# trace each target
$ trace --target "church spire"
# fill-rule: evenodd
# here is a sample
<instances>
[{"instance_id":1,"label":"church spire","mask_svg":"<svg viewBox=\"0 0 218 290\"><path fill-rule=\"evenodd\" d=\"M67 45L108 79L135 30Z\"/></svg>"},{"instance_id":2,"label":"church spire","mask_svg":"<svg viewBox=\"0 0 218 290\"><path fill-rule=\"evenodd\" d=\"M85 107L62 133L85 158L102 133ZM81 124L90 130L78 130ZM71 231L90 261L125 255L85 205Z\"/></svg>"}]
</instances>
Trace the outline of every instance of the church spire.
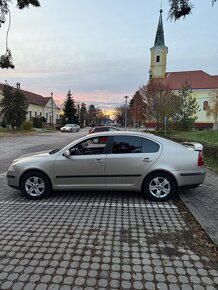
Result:
<instances>
[{"instance_id":1,"label":"church spire","mask_svg":"<svg viewBox=\"0 0 218 290\"><path fill-rule=\"evenodd\" d=\"M161 8L160 13L159 20L157 29L156 34L154 46L150 49L151 53L151 60L150 64L149 77L152 78L165 78L166 73L166 69L167 57L168 50L167 46L165 46L163 25L162 16L162 14L163 10Z\"/></svg>"},{"instance_id":2,"label":"church spire","mask_svg":"<svg viewBox=\"0 0 218 290\"><path fill-rule=\"evenodd\" d=\"M164 32L163 28L162 15L163 10L161 8L160 13L159 21L156 33L155 41L154 45L155 47L159 46L161 47L165 46L164 37Z\"/></svg>"}]
</instances>

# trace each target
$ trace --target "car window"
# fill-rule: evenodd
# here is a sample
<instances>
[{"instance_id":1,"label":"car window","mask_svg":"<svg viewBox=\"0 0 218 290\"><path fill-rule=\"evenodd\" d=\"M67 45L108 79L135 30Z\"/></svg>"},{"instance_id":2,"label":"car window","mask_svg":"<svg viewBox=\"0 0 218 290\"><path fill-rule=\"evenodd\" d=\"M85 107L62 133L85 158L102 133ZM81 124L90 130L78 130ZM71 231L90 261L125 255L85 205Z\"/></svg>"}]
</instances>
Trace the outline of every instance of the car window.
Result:
<instances>
[{"instance_id":1,"label":"car window","mask_svg":"<svg viewBox=\"0 0 218 290\"><path fill-rule=\"evenodd\" d=\"M97 128L93 131L98 132L108 131L108 128L102 127L98 128Z\"/></svg>"},{"instance_id":2,"label":"car window","mask_svg":"<svg viewBox=\"0 0 218 290\"><path fill-rule=\"evenodd\" d=\"M143 138L142 141L142 153L151 153L158 152L160 147L160 145L155 142L145 138Z\"/></svg>"},{"instance_id":3,"label":"car window","mask_svg":"<svg viewBox=\"0 0 218 290\"><path fill-rule=\"evenodd\" d=\"M107 136L102 136L100 137L94 137L86 140L76 145L70 149L71 156L72 155L87 155L100 154L104 154L104 151L106 146L109 139L109 137Z\"/></svg>"},{"instance_id":4,"label":"car window","mask_svg":"<svg viewBox=\"0 0 218 290\"><path fill-rule=\"evenodd\" d=\"M140 137L130 136L114 136L113 141L112 149L112 153L116 154L135 153L140 153L141 151L141 147L142 141Z\"/></svg>"}]
</instances>

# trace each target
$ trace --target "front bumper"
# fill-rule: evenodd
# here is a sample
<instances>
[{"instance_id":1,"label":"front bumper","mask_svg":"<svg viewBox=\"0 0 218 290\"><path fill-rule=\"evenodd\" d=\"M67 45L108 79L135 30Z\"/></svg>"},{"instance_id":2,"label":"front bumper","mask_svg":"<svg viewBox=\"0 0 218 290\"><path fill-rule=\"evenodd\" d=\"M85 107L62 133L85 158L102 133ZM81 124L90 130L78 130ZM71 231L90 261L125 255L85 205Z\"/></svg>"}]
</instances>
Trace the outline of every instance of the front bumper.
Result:
<instances>
[{"instance_id":1,"label":"front bumper","mask_svg":"<svg viewBox=\"0 0 218 290\"><path fill-rule=\"evenodd\" d=\"M7 174L7 180L8 186L12 187L13 188L19 189L20 188L19 184L19 180L16 175L14 171L8 171Z\"/></svg>"}]
</instances>

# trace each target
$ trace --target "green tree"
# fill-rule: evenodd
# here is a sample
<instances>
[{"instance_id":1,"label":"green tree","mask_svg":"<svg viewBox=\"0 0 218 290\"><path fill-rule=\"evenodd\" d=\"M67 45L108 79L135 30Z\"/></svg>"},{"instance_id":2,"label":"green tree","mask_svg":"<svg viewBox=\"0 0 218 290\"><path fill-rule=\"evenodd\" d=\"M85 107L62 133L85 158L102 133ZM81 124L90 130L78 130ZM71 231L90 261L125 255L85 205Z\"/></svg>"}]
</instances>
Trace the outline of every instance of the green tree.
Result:
<instances>
[{"instance_id":1,"label":"green tree","mask_svg":"<svg viewBox=\"0 0 218 290\"><path fill-rule=\"evenodd\" d=\"M64 122L65 124L70 123L74 123L78 124L78 116L77 109L75 105L75 102L73 98L70 90L69 90L66 97L63 108L64 114Z\"/></svg>"},{"instance_id":2,"label":"green tree","mask_svg":"<svg viewBox=\"0 0 218 290\"><path fill-rule=\"evenodd\" d=\"M84 102L81 104L80 113L80 121L81 127L85 126L87 121L87 110L86 105Z\"/></svg>"},{"instance_id":3,"label":"green tree","mask_svg":"<svg viewBox=\"0 0 218 290\"><path fill-rule=\"evenodd\" d=\"M218 90L216 90L213 94L211 102L211 104L208 104L207 108L206 109L206 115L209 117L213 117L214 119L214 124L213 128L218 130Z\"/></svg>"},{"instance_id":4,"label":"green tree","mask_svg":"<svg viewBox=\"0 0 218 290\"><path fill-rule=\"evenodd\" d=\"M190 130L193 126L196 119L197 119L196 114L199 110L199 106L197 103L196 99L192 94L192 92L191 85L186 81L182 86L181 90L180 90L178 95L180 99L181 105L179 113L175 115L174 119L177 124L179 129L186 130Z\"/></svg>"},{"instance_id":5,"label":"green tree","mask_svg":"<svg viewBox=\"0 0 218 290\"><path fill-rule=\"evenodd\" d=\"M2 118L6 121L7 125L12 125L10 126L14 129L15 127L20 128L23 121L24 122L25 121L27 113L28 113L28 104L27 104L25 96L17 89L14 91L12 87L8 85L5 85L3 91L3 98L0 103L0 108L1 106L0 114L4 117Z\"/></svg>"}]
</instances>

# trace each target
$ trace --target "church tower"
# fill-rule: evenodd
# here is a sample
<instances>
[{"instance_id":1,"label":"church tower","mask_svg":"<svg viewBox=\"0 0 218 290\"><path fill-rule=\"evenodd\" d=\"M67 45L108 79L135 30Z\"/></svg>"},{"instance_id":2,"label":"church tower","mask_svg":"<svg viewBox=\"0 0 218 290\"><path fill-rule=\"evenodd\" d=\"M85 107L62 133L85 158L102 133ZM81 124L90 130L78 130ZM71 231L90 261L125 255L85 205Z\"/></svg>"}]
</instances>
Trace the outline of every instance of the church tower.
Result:
<instances>
[{"instance_id":1,"label":"church tower","mask_svg":"<svg viewBox=\"0 0 218 290\"><path fill-rule=\"evenodd\" d=\"M149 74L150 78L165 78L166 70L166 65L168 49L165 45L164 38L164 34L162 18L162 14L163 10L161 8L160 13L159 21L156 33L155 41L154 46L150 49L151 53L151 58Z\"/></svg>"}]
</instances>

